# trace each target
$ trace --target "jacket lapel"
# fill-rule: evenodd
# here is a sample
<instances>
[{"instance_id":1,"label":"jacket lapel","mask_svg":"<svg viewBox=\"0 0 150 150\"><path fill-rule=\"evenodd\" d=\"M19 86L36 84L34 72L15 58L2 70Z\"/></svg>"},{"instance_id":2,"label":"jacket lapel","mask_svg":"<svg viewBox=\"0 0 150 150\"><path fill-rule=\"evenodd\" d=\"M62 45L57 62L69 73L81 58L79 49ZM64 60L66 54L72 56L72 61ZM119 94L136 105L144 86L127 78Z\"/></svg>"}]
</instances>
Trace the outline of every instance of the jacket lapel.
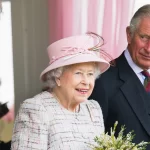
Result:
<instances>
[{"instance_id":1,"label":"jacket lapel","mask_svg":"<svg viewBox=\"0 0 150 150\"><path fill-rule=\"evenodd\" d=\"M150 129L149 124L150 126L150 121L147 111L146 113L146 108L144 102L144 98L147 98L146 95L141 93L145 93L144 88L142 88L141 89L142 85L139 79L138 78L128 64L124 56L124 54L122 54L117 60L117 67L118 65L120 79L124 81L124 83L120 88L127 100L130 105L143 126L149 135L150 135ZM141 87L140 88L140 83L141 85Z\"/></svg>"}]
</instances>

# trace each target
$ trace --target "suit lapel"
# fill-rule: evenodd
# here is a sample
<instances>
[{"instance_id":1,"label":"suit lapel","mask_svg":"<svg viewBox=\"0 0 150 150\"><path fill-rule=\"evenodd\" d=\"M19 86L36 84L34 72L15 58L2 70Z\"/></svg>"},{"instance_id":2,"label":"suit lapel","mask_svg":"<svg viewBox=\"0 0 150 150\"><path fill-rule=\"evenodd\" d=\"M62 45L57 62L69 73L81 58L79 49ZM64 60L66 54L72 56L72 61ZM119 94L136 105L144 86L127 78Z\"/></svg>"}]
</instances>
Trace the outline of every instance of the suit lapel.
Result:
<instances>
[{"instance_id":1,"label":"suit lapel","mask_svg":"<svg viewBox=\"0 0 150 150\"><path fill-rule=\"evenodd\" d=\"M143 126L149 135L150 135L150 129L149 124L150 126L150 120L148 115L146 111L146 108L144 102L145 102L144 99L147 98L144 89L143 87L142 89L142 85L139 79L138 78L128 64L124 56L124 54L122 54L117 60L117 67L118 65L120 79L124 81L124 83L120 88L127 100L130 105ZM140 83L141 84L141 88L140 85ZM144 93L145 93L145 94L141 94Z\"/></svg>"}]
</instances>

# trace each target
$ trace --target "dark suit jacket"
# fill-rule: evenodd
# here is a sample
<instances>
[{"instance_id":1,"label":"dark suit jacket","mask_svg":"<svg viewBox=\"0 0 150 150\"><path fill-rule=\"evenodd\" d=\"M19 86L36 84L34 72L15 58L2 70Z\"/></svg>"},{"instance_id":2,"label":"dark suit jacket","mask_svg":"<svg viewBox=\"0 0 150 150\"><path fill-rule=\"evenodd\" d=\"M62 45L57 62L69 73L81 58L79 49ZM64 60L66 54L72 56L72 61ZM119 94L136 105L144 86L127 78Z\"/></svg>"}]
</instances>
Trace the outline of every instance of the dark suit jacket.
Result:
<instances>
[{"instance_id":1,"label":"dark suit jacket","mask_svg":"<svg viewBox=\"0 0 150 150\"><path fill-rule=\"evenodd\" d=\"M119 124L116 132L120 131L120 126L125 124L126 128L125 133L127 133L133 130L134 130L135 135L134 142L138 143L144 140L145 141L150 141L150 107L148 106L150 101L150 98L144 89L144 88L137 76L128 64L125 57L124 58L124 54L123 54L118 58L116 60L116 65L115 67L111 67L96 80L95 87L93 92L90 98L91 100L91 98L98 101L102 108L103 113L104 117L105 128L106 132L110 131L110 127L114 127L113 126L116 120ZM147 150L150 150L150 144L147 148Z\"/></svg>"}]
</instances>

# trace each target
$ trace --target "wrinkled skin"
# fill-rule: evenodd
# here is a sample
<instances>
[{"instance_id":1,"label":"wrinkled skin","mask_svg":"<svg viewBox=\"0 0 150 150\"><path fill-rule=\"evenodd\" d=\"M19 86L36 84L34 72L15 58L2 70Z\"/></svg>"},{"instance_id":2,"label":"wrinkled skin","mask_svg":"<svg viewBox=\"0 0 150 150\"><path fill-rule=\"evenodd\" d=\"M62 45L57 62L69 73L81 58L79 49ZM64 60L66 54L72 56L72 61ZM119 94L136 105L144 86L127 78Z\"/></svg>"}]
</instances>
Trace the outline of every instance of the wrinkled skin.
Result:
<instances>
[{"instance_id":1,"label":"wrinkled skin","mask_svg":"<svg viewBox=\"0 0 150 150\"><path fill-rule=\"evenodd\" d=\"M137 27L137 28L134 33L131 33L129 27L127 27L126 31L127 35L128 47L129 52L135 64L136 64L141 68L144 70L150 69L150 17L146 17L142 19Z\"/></svg>"}]
</instances>

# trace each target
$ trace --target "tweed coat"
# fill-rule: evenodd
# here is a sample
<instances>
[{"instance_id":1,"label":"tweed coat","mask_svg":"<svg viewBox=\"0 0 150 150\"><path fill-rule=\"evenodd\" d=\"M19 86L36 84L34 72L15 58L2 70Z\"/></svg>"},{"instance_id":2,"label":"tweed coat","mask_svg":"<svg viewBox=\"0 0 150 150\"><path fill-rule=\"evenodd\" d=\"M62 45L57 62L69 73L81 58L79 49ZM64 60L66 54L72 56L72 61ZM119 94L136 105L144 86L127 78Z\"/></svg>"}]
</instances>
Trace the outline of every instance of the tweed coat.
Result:
<instances>
[{"instance_id":1,"label":"tweed coat","mask_svg":"<svg viewBox=\"0 0 150 150\"><path fill-rule=\"evenodd\" d=\"M95 136L99 136L104 130L103 118L101 109L99 105L96 101L92 100L90 101L88 100L80 104L80 112L76 113L71 112L61 106L58 102L50 93L46 92L42 92L33 98L25 100L21 106L19 111L16 117L13 134L11 148L13 150L71 150L91 150L89 144L95 144L93 140Z\"/></svg>"}]
</instances>

